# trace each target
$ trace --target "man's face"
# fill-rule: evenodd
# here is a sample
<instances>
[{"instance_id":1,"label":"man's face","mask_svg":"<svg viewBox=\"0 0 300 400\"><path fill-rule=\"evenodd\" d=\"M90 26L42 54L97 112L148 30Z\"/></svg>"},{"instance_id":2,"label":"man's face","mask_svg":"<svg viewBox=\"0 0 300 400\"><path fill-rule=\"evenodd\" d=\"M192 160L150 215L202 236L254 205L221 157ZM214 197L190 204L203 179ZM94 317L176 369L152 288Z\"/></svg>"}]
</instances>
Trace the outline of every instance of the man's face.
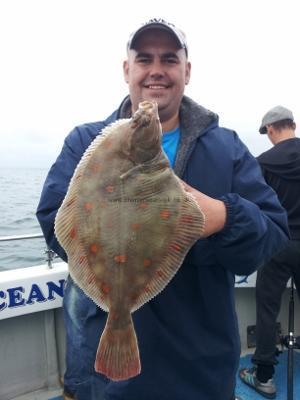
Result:
<instances>
[{"instance_id":1,"label":"man's face","mask_svg":"<svg viewBox=\"0 0 300 400\"><path fill-rule=\"evenodd\" d=\"M149 30L142 34L136 42L135 49L129 50L128 57L123 66L125 79L129 86L129 91L132 104L133 112L137 110L139 102L146 100L158 102L158 109L161 122L167 121L178 113L185 86L189 82L191 65L186 58L185 49L178 49L178 45L173 37L170 33L158 30Z\"/></svg>"}]
</instances>

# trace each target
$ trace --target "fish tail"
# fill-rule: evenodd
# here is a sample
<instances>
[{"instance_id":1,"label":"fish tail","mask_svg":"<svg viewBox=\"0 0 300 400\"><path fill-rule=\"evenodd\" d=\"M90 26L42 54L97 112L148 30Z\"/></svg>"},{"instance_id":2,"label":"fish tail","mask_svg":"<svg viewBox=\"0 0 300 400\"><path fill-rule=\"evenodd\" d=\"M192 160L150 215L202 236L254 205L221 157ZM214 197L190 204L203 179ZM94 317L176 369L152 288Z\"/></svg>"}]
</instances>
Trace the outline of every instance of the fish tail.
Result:
<instances>
[{"instance_id":1,"label":"fish tail","mask_svg":"<svg viewBox=\"0 0 300 400\"><path fill-rule=\"evenodd\" d=\"M110 379L115 381L126 380L139 374L141 370L139 352L136 336L131 316L130 317L129 323L121 327L115 327L113 323L110 323L111 318L109 313L106 325L101 337L96 356L95 367L96 372L102 373Z\"/></svg>"}]
</instances>

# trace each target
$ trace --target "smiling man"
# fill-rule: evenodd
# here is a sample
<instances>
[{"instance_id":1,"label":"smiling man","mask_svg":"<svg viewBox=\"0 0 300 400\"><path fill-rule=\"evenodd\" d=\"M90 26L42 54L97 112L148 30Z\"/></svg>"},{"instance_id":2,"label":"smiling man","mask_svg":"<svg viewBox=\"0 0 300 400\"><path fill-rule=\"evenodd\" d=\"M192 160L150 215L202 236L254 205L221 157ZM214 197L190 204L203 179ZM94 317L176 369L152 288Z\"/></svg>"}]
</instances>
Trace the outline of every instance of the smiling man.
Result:
<instances>
[{"instance_id":1,"label":"smiling man","mask_svg":"<svg viewBox=\"0 0 300 400\"><path fill-rule=\"evenodd\" d=\"M123 66L125 79L128 84L129 88L132 105L132 112L136 111L139 103L145 99L156 101L158 103L160 119L164 132L169 131L175 128L179 125L179 106L181 102L185 87L189 82L190 77L191 65L187 58L187 47L184 41L185 39L183 33L175 33L169 29L161 29L162 24L152 24L152 27L146 26L135 33L128 45L128 60L125 61Z\"/></svg>"},{"instance_id":2,"label":"smiling man","mask_svg":"<svg viewBox=\"0 0 300 400\"><path fill-rule=\"evenodd\" d=\"M98 343L108 315L96 306L69 277L65 290L64 305L66 332L66 350L65 397L86 400L233 400L240 350L238 327L234 306L234 290L235 274L248 275L283 247L288 239L286 214L273 191L264 181L259 165L235 132L218 126L218 116L184 95L185 86L189 83L191 70L186 39L181 30L163 20L151 20L135 31L127 43L127 57L123 65L124 76L130 93L107 120L76 127L67 137L61 152L47 177L38 208L37 215L49 246L67 262L67 256L54 237L54 219L67 191L71 177L86 148L105 126L120 118L129 118L143 100L156 100L163 131L162 145L177 176L181 179L185 190L193 194L205 216L204 237L193 246L176 275L161 293L132 314L138 339L142 369L140 375L125 381L111 381L93 370Z\"/></svg>"}]
</instances>

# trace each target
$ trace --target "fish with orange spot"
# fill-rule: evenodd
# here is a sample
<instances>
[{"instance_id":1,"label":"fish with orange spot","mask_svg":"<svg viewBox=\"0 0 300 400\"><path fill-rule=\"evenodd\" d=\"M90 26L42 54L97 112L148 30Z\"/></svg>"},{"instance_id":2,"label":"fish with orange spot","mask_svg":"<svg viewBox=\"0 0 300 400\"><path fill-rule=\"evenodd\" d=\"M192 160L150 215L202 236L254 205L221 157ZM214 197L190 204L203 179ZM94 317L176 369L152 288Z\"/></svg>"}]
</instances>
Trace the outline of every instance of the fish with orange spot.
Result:
<instances>
[{"instance_id":1,"label":"fish with orange spot","mask_svg":"<svg viewBox=\"0 0 300 400\"><path fill-rule=\"evenodd\" d=\"M98 245L95 243L91 245L90 248L90 252L93 253L97 253L99 249L98 250Z\"/></svg>"},{"instance_id":2,"label":"fish with orange spot","mask_svg":"<svg viewBox=\"0 0 300 400\"><path fill-rule=\"evenodd\" d=\"M70 231L70 236L73 240L74 239L76 235L76 231L77 232L75 227L73 227Z\"/></svg>"},{"instance_id":3,"label":"fish with orange spot","mask_svg":"<svg viewBox=\"0 0 300 400\"><path fill-rule=\"evenodd\" d=\"M161 218L166 219L168 219L170 215L170 211L167 209L165 209L161 211L160 214Z\"/></svg>"},{"instance_id":4,"label":"fish with orange spot","mask_svg":"<svg viewBox=\"0 0 300 400\"><path fill-rule=\"evenodd\" d=\"M183 185L174 173L164 152L161 147L161 127L156 103L143 101L131 119L122 119L105 128L95 139L87 149L77 167L72 178L65 198L58 212L55 222L55 232L58 240L67 253L70 274L79 287L100 307L109 314L100 339L95 361L95 370L116 381L128 379L139 374L141 370L138 343L131 314L162 291L180 267L187 253L194 243L202 236L204 228L204 216L192 194L185 191ZM182 217L188 215L194 223L185 223ZM76 225L76 235L69 234ZM102 165L97 172L97 163ZM90 173L92 167L94 173Z\"/></svg>"},{"instance_id":5,"label":"fish with orange spot","mask_svg":"<svg viewBox=\"0 0 300 400\"><path fill-rule=\"evenodd\" d=\"M109 185L105 187L105 190L109 193L113 193L114 191L114 186L110 185Z\"/></svg>"},{"instance_id":6,"label":"fish with orange spot","mask_svg":"<svg viewBox=\"0 0 300 400\"><path fill-rule=\"evenodd\" d=\"M127 259L126 255L118 255L114 257L114 260L118 263L125 263Z\"/></svg>"},{"instance_id":7,"label":"fish with orange spot","mask_svg":"<svg viewBox=\"0 0 300 400\"><path fill-rule=\"evenodd\" d=\"M136 231L140 229L140 224L137 223L133 223L131 226L132 230Z\"/></svg>"},{"instance_id":8,"label":"fish with orange spot","mask_svg":"<svg viewBox=\"0 0 300 400\"><path fill-rule=\"evenodd\" d=\"M100 171L101 167L101 165L97 164L92 164L90 168L90 170L94 173L98 173Z\"/></svg>"},{"instance_id":9,"label":"fish with orange spot","mask_svg":"<svg viewBox=\"0 0 300 400\"><path fill-rule=\"evenodd\" d=\"M150 266L152 263L153 262L149 259L144 259L143 261L143 265L146 267Z\"/></svg>"},{"instance_id":10,"label":"fish with orange spot","mask_svg":"<svg viewBox=\"0 0 300 400\"><path fill-rule=\"evenodd\" d=\"M93 208L93 204L91 202L87 202L84 204L84 208L88 211L89 211Z\"/></svg>"},{"instance_id":11,"label":"fish with orange spot","mask_svg":"<svg viewBox=\"0 0 300 400\"><path fill-rule=\"evenodd\" d=\"M139 203L139 208L142 209L147 209L148 207L149 206L147 202L143 201Z\"/></svg>"},{"instance_id":12,"label":"fish with orange spot","mask_svg":"<svg viewBox=\"0 0 300 400\"><path fill-rule=\"evenodd\" d=\"M103 293L108 294L110 290L110 288L107 284L103 282L101 285L101 289Z\"/></svg>"}]
</instances>

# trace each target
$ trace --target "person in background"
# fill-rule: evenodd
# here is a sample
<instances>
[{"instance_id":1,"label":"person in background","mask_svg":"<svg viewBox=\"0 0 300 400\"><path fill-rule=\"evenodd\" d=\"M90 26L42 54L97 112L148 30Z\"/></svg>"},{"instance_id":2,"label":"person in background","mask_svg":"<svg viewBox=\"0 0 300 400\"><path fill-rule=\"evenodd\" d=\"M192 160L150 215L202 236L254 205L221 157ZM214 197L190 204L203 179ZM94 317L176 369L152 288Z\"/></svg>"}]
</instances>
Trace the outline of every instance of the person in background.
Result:
<instances>
[{"instance_id":1,"label":"person in background","mask_svg":"<svg viewBox=\"0 0 300 400\"><path fill-rule=\"evenodd\" d=\"M46 178L37 212L37 216L49 246L67 262L66 254L57 241L54 232L55 217L67 191L71 177L85 150L102 129L119 118L129 118L137 109L140 102L146 100L157 102L162 129L162 145L177 176L183 180L185 189L193 194L206 218L203 238L196 243L186 257L179 271L163 291L133 314L133 320L139 343L142 370L140 375L125 381L111 381L93 370L98 343L108 315L100 309L76 286L70 276L67 281L64 298L64 309L66 332L66 372L64 377L65 397L81 400L235 400L235 385L240 353L240 343L234 298L235 274L248 275L285 245L288 239L287 217L274 192L264 181L259 165L235 132L219 126L218 116L184 95L185 86L189 83L191 71L186 38L183 32L175 26L161 19L153 19L141 26L131 35L127 44L127 57L123 64L123 73L130 93L109 117L103 121L77 126L66 138L62 150Z\"/></svg>"},{"instance_id":2,"label":"person in background","mask_svg":"<svg viewBox=\"0 0 300 400\"><path fill-rule=\"evenodd\" d=\"M255 367L241 369L239 374L242 381L267 398L276 398L276 388L273 378L277 362L276 333L276 322L280 309L282 295L287 285L288 280L293 276L298 293L300 298L300 139L295 136L296 126L292 112L288 108L277 106L267 112L263 118L259 132L267 135L274 147L260 155L258 159L266 181L276 192L281 203L287 211L291 239L286 247L258 270L256 285L256 350L252 358Z\"/></svg>"}]
</instances>

